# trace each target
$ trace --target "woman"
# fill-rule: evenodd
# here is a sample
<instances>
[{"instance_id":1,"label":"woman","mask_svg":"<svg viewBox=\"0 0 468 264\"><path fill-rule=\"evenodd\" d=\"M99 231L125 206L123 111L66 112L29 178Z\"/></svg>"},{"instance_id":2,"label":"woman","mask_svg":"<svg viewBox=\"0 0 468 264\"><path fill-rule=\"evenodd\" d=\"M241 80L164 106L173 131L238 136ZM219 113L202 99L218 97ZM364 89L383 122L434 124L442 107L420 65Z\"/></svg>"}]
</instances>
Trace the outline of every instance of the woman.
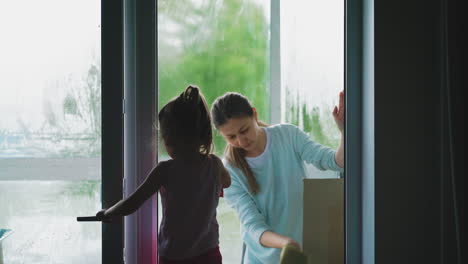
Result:
<instances>
[{"instance_id":1,"label":"woman","mask_svg":"<svg viewBox=\"0 0 468 264\"><path fill-rule=\"evenodd\" d=\"M241 224L242 238L245 244L244 263L278 263L282 246L291 244L301 249L303 225L303 180L306 176L304 161L312 164L321 170L328 170L341 171L344 166L344 137L343 133L344 119L344 95L341 91L339 107L334 107L333 114L336 123L341 133L341 142L339 147L336 151L312 141L307 134L295 126L288 124L283 124L268 126L259 121L257 111L243 95L236 93L228 93L216 99L212 107L212 118L216 128L228 143L225 152L225 165L231 176L231 187L225 190L225 198L228 204L237 211Z\"/></svg>"}]
</instances>

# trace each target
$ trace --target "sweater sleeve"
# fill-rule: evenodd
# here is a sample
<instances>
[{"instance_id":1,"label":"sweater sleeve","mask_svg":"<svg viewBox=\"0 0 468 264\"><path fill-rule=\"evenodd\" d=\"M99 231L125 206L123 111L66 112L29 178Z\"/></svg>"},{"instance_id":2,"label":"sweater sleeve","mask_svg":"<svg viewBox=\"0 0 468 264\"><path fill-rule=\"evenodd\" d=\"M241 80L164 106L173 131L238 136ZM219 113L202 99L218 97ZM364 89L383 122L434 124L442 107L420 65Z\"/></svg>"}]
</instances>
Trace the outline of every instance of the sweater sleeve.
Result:
<instances>
[{"instance_id":1,"label":"sweater sleeve","mask_svg":"<svg viewBox=\"0 0 468 264\"><path fill-rule=\"evenodd\" d=\"M293 125L289 125L292 136L292 141L295 151L302 160L313 165L320 170L330 170L343 172L342 168L338 166L335 160L335 150L317 143L310 139L310 138L307 134L297 127Z\"/></svg>"},{"instance_id":2,"label":"sweater sleeve","mask_svg":"<svg viewBox=\"0 0 468 264\"><path fill-rule=\"evenodd\" d=\"M271 228L266 224L265 217L260 212L250 194L243 185L239 177L243 177L240 171L234 170L229 166L226 167L231 176L231 185L229 188L225 189L224 196L228 205L236 211L243 229L246 235L249 236L249 240L253 240L260 245L260 238L264 231L271 230Z\"/></svg>"}]
</instances>

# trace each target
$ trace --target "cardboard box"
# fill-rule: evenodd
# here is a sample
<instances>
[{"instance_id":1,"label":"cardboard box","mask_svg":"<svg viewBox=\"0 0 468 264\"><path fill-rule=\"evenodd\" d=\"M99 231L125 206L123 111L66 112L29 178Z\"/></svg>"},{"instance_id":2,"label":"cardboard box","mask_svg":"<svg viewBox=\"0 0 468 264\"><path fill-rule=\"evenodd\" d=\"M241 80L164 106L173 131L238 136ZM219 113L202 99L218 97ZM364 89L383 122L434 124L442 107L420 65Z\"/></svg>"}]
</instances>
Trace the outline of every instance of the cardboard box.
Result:
<instances>
[{"instance_id":1,"label":"cardboard box","mask_svg":"<svg viewBox=\"0 0 468 264\"><path fill-rule=\"evenodd\" d=\"M344 209L344 179L304 179L304 219L303 242L303 251L308 257L308 264L344 264L344 218L345 214Z\"/></svg>"}]
</instances>

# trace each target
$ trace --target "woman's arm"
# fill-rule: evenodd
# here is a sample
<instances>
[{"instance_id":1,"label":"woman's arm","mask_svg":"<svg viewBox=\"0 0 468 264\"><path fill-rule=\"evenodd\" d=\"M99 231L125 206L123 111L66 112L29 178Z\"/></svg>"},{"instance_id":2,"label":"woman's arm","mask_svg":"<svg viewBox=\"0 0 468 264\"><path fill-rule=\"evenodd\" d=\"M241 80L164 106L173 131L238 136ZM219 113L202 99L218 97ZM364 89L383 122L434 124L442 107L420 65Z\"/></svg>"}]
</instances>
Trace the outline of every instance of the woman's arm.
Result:
<instances>
[{"instance_id":1,"label":"woman's arm","mask_svg":"<svg viewBox=\"0 0 468 264\"><path fill-rule=\"evenodd\" d=\"M137 210L146 200L159 190L164 181L165 177L167 177L165 170L162 168L166 167L160 163L152 170L146 178L144 182L140 185L134 193L125 199L123 199L118 202L110 208L102 212L103 210L99 211L97 216L105 217L116 216L125 216L131 214Z\"/></svg>"},{"instance_id":2,"label":"woman's arm","mask_svg":"<svg viewBox=\"0 0 468 264\"><path fill-rule=\"evenodd\" d=\"M261 247L260 243L259 243L261 235L267 230L271 230L270 226L266 224L266 220L263 214L261 214L251 195L249 194L246 180L242 181L239 177L245 177L239 169L237 169L227 167L228 171L232 178L231 186L225 190L224 197L227 203L231 208L235 209L239 218L241 224L246 235L252 243L250 245L256 244Z\"/></svg>"},{"instance_id":3,"label":"woman's arm","mask_svg":"<svg viewBox=\"0 0 468 264\"><path fill-rule=\"evenodd\" d=\"M336 151L326 146L320 144L312 140L308 134L307 134L299 128L293 125L289 125L290 132L292 135L292 143L294 150L301 160L314 165L317 169L322 170L326 170L341 171L342 168L337 161L337 157L341 157L339 153L337 156Z\"/></svg>"},{"instance_id":4,"label":"woman's arm","mask_svg":"<svg viewBox=\"0 0 468 264\"><path fill-rule=\"evenodd\" d=\"M333 111L333 116L338 127L341 133L341 139L340 144L337 150L334 150L311 140L309 136L296 126L291 125L290 130L293 136L293 144L296 152L302 160L312 164L317 168L321 170L327 170L342 171L344 167L344 117L345 113L344 102L344 93L340 91L340 100L339 107L335 107Z\"/></svg>"},{"instance_id":5,"label":"woman's arm","mask_svg":"<svg viewBox=\"0 0 468 264\"><path fill-rule=\"evenodd\" d=\"M249 253L253 255L258 259L262 259L266 263L278 263L277 248L269 247L267 246L269 245L273 246L283 244L283 243L276 240L273 233L273 241L271 241L272 227L267 224L265 216L258 209L253 197L249 192L247 180L240 170L227 165L226 167L232 179L231 186L225 190L224 197L228 205L236 211L242 226L242 239L249 249ZM262 244L261 240L265 240ZM272 242L274 244L268 244Z\"/></svg>"},{"instance_id":6,"label":"woman's arm","mask_svg":"<svg viewBox=\"0 0 468 264\"><path fill-rule=\"evenodd\" d=\"M341 133L341 137L340 144L336 152L335 153L335 161L339 167L344 168L344 137L343 133Z\"/></svg>"},{"instance_id":7,"label":"woman's arm","mask_svg":"<svg viewBox=\"0 0 468 264\"><path fill-rule=\"evenodd\" d=\"M336 152L335 153L335 160L338 166L342 168L344 168L344 125L345 115L344 96L344 92L340 92L339 97L339 105L337 108L335 105L333 112L333 116L339 130L340 130L341 136L340 144Z\"/></svg>"},{"instance_id":8,"label":"woman's arm","mask_svg":"<svg viewBox=\"0 0 468 264\"><path fill-rule=\"evenodd\" d=\"M270 231L266 231L261 235L260 239L260 243L265 247L276 248L282 248L287 245L290 244L294 246L299 249L301 249L301 248L298 242L294 241L292 238L280 235L280 234Z\"/></svg>"}]
</instances>

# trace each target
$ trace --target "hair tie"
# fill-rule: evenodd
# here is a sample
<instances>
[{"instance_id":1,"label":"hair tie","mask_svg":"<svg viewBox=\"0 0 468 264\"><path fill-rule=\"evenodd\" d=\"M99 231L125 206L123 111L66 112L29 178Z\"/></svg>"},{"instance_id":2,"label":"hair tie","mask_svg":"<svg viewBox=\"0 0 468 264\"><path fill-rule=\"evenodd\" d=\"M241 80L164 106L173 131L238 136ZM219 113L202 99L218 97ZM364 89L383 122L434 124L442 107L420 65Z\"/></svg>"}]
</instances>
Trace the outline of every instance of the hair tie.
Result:
<instances>
[{"instance_id":1,"label":"hair tie","mask_svg":"<svg viewBox=\"0 0 468 264\"><path fill-rule=\"evenodd\" d=\"M198 87L190 85L186 88L186 89L180 96L183 102L189 103L193 103L198 104L200 99Z\"/></svg>"}]
</instances>

